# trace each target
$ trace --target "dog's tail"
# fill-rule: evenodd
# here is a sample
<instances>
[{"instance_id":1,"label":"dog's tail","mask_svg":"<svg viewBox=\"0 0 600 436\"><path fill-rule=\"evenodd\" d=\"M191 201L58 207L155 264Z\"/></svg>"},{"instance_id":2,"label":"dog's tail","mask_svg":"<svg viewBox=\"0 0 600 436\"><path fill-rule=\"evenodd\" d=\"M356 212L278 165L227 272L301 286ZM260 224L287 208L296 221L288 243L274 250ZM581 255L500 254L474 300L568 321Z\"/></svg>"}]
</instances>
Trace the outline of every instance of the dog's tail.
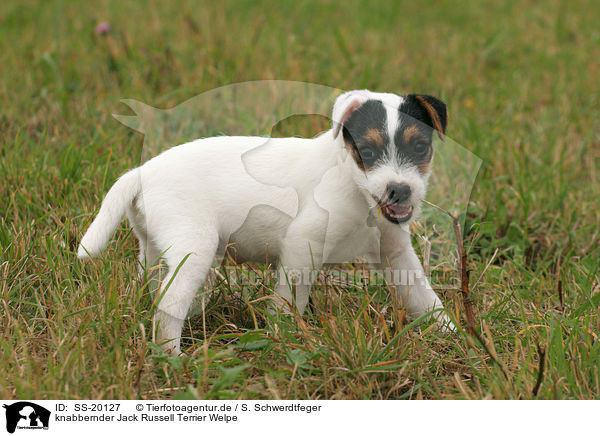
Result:
<instances>
[{"instance_id":1,"label":"dog's tail","mask_svg":"<svg viewBox=\"0 0 600 436\"><path fill-rule=\"evenodd\" d=\"M88 229L81 241L77 254L80 259L85 259L99 255L103 251L116 228L122 219L127 207L131 205L141 189L140 174L138 169L133 169L121 176L110 189L102 203L99 213Z\"/></svg>"}]
</instances>

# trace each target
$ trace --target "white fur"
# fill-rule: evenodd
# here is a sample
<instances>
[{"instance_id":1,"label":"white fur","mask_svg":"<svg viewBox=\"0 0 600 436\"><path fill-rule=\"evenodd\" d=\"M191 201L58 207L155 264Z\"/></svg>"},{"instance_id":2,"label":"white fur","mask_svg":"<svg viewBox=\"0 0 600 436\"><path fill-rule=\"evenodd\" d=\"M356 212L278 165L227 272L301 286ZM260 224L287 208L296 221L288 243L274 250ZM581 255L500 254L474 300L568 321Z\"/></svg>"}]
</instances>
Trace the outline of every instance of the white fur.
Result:
<instances>
[{"instance_id":1,"label":"white fur","mask_svg":"<svg viewBox=\"0 0 600 436\"><path fill-rule=\"evenodd\" d=\"M272 139L257 137L220 137L201 139L172 148L121 177L108 192L96 218L82 239L78 252L80 258L99 255L125 213L141 245L140 262L156 262L161 255L169 269L161 290L161 297L155 319L158 323L158 339L166 349L179 354L182 325L195 294L205 280L215 257L224 252L225 243L234 243L240 259L264 263L268 252L269 260L278 260L284 274L293 270L320 268L325 263L345 261L365 255L375 264L397 270L423 271L411 244L408 224L396 225L378 215L372 195L382 196L386 184L396 181L409 183L413 192L412 201L416 213L425 194L427 178L393 160L365 175L349 157L338 129L334 128L313 139L290 138ZM444 306L424 278L420 283L399 285L398 292L411 316L419 316ZM355 102L362 103L369 99L380 99L388 108L388 118L394 118L402 98L392 94L378 94L363 90L342 94L336 101L332 116L334 124L343 121L346 111ZM299 312L303 312L308 302L310 283L303 282L295 286L295 304ZM290 287L284 277L275 289L284 308L294 301ZM454 329L447 317L437 313L437 321L443 329ZM370 218L376 225L367 224Z\"/></svg>"}]
</instances>

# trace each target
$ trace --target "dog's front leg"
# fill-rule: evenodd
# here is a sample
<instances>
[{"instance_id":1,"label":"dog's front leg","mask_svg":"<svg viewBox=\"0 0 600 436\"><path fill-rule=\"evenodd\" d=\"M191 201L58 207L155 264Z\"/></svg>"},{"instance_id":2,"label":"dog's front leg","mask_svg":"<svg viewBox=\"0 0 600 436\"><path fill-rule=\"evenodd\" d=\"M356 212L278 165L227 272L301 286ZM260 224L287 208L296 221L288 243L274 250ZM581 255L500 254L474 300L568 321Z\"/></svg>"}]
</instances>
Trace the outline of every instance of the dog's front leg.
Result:
<instances>
[{"instance_id":1,"label":"dog's front leg","mask_svg":"<svg viewBox=\"0 0 600 436\"><path fill-rule=\"evenodd\" d=\"M295 301L296 309L302 315L308 303L312 285L317 273L322 268L325 236L325 225L327 221L327 215L320 214L318 212L307 213L292 223L282 243L282 249L279 259L278 282L275 293L281 298L276 303L276 308L288 311L292 307L294 300L291 289L295 289Z\"/></svg>"},{"instance_id":2,"label":"dog's front leg","mask_svg":"<svg viewBox=\"0 0 600 436\"><path fill-rule=\"evenodd\" d=\"M455 327L447 315L438 309L443 309L443 304L431 286L423 270L421 263L412 247L409 233L399 229L391 234L385 234L382 239L381 250L381 264L377 266L382 269L386 278L391 279L398 292L398 296L407 310L410 317L414 319L433 311L438 311L432 314L440 330L445 332L454 331Z\"/></svg>"},{"instance_id":3,"label":"dog's front leg","mask_svg":"<svg viewBox=\"0 0 600 436\"><path fill-rule=\"evenodd\" d=\"M276 308L281 309L287 312L291 309L294 303L299 314L303 314L309 301L310 291L315 277L322 265L321 255L322 249L322 245L317 250L309 249L284 250L280 259L280 266L278 272L278 281L276 289L276 293L280 300L276 302ZM295 289L295 299L291 291ZM314 254L316 250L320 251L318 255Z\"/></svg>"}]
</instances>

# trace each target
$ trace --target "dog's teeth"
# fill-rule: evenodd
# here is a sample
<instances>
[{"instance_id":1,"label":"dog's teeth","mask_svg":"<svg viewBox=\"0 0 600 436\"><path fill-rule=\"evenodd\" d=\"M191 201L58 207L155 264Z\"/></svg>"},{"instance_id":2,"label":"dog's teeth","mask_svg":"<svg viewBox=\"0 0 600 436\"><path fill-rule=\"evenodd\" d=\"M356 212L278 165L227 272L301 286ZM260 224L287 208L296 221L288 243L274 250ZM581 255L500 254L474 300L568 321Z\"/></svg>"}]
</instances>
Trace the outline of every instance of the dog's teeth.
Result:
<instances>
[{"instance_id":1,"label":"dog's teeth","mask_svg":"<svg viewBox=\"0 0 600 436\"><path fill-rule=\"evenodd\" d=\"M382 208L386 213L390 217L396 219L403 219L410 215L412 211L412 206L408 205L387 205Z\"/></svg>"}]
</instances>

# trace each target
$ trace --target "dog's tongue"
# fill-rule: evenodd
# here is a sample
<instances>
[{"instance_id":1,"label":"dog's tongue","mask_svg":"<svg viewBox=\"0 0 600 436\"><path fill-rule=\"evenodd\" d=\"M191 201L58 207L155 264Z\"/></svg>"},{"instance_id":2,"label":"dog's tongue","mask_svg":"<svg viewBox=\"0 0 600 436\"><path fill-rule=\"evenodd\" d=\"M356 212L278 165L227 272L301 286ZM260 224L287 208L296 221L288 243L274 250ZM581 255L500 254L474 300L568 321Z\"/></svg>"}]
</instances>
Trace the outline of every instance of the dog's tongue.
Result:
<instances>
[{"instance_id":1,"label":"dog's tongue","mask_svg":"<svg viewBox=\"0 0 600 436\"><path fill-rule=\"evenodd\" d=\"M411 210L412 210L412 206L408 205L400 205L395 204L391 205L386 205L385 207L388 214L396 218L402 218L410 214Z\"/></svg>"}]
</instances>

